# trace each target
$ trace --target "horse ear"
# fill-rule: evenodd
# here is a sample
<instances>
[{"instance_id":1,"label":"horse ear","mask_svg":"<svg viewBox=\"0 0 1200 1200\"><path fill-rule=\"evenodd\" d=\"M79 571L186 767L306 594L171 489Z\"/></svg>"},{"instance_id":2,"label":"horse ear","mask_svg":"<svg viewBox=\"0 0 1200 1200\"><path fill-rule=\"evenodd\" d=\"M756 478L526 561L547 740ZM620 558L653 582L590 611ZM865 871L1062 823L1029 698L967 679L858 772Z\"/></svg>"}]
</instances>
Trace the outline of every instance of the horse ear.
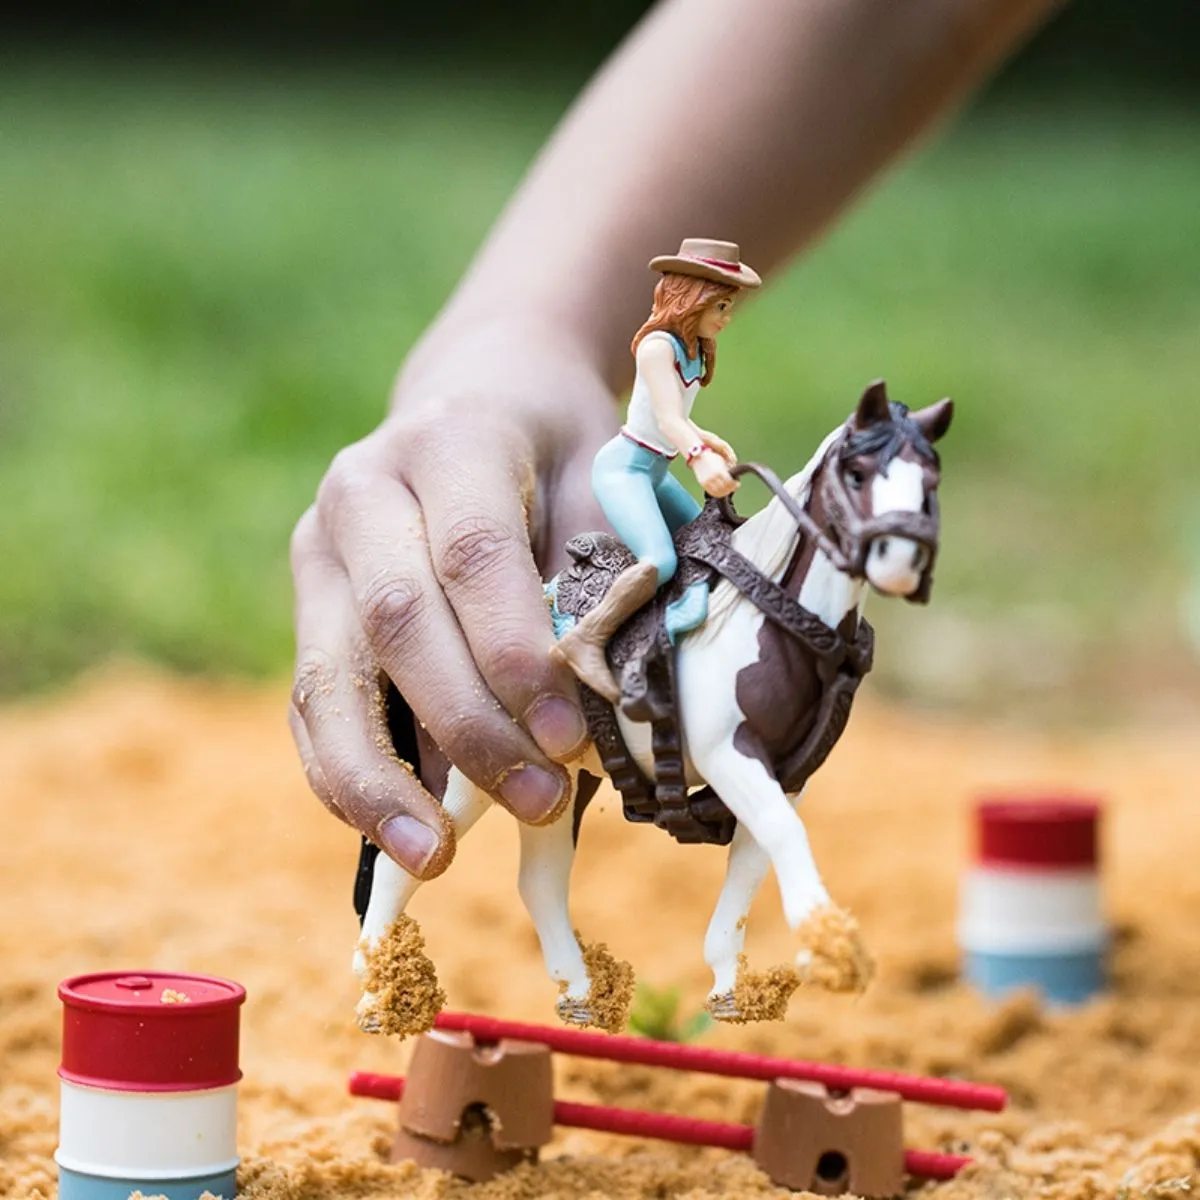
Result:
<instances>
[{"instance_id":1,"label":"horse ear","mask_svg":"<svg viewBox=\"0 0 1200 1200\"><path fill-rule=\"evenodd\" d=\"M935 442L941 438L950 427L953 415L953 402L949 397L911 414L911 418L930 442Z\"/></svg>"},{"instance_id":2,"label":"horse ear","mask_svg":"<svg viewBox=\"0 0 1200 1200\"><path fill-rule=\"evenodd\" d=\"M854 425L857 430L863 430L874 424L891 419L885 380L879 379L870 384L863 393L856 410L854 418Z\"/></svg>"}]
</instances>

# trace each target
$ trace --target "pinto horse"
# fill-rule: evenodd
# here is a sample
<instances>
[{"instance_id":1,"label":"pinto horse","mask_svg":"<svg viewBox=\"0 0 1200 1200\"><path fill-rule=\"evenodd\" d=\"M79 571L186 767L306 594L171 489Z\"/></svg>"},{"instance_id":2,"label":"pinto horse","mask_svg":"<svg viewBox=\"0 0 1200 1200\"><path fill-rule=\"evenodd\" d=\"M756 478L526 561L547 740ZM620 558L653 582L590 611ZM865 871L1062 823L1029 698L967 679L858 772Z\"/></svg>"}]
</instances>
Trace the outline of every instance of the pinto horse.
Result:
<instances>
[{"instance_id":1,"label":"pinto horse","mask_svg":"<svg viewBox=\"0 0 1200 1200\"><path fill-rule=\"evenodd\" d=\"M714 978L707 1006L718 1019L746 1020L735 998L747 913L769 866L776 871L786 922L799 936L798 977L820 984L838 976L838 966L820 961L831 950L803 936L805 926L833 907L796 808L802 792L787 794L774 767L812 726L823 687L812 652L781 629L728 580L714 587L707 621L678 644L676 674L688 786L709 784L736 819L725 880L703 944ZM851 417L827 436L812 459L762 510L732 532L731 546L827 628L853 639L867 591L926 601L937 547L939 460L933 445L950 426L953 408L948 398L914 413L889 400L881 380L867 388ZM548 972L559 987L558 1015L570 1024L592 1024L596 1018L593 985L568 909L568 888L579 821L570 804L559 818L543 826L521 825L520 895L536 927ZM362 978L368 954L411 900L421 883L384 855L377 856L354 967ZM460 840L493 803L489 795L452 768L442 801ZM650 779L654 771L649 725L617 717L629 750ZM573 796L590 796L594 780L604 775L592 745L570 768ZM367 994L359 1016L370 1013L373 997Z\"/></svg>"}]
</instances>

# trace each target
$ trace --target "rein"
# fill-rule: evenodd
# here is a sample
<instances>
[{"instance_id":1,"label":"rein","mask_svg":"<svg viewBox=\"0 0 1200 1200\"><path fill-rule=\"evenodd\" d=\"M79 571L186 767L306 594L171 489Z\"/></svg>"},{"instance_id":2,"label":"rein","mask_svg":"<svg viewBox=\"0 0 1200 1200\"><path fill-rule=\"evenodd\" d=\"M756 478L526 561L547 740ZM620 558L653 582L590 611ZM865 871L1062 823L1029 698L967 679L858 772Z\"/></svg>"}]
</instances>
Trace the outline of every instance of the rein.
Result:
<instances>
[{"instance_id":1,"label":"rein","mask_svg":"<svg viewBox=\"0 0 1200 1200\"><path fill-rule=\"evenodd\" d=\"M848 571L851 565L840 549L829 536L798 503L771 469L756 463L738 463L729 470L734 479L750 473L760 479L783 505L800 530L813 540L829 557L839 571ZM734 526L742 525L747 519L736 512L728 495L719 501L723 515Z\"/></svg>"}]
</instances>

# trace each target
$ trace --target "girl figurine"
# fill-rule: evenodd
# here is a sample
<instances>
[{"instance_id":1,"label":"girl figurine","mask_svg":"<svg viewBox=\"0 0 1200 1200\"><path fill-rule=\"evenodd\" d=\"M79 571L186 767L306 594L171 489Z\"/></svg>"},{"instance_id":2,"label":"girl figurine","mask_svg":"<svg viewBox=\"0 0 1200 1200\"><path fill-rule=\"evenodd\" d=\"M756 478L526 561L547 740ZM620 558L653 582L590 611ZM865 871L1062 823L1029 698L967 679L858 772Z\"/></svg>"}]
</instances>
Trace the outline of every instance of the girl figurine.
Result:
<instances>
[{"instance_id":1,"label":"girl figurine","mask_svg":"<svg viewBox=\"0 0 1200 1200\"><path fill-rule=\"evenodd\" d=\"M761 278L740 260L739 247L734 243L692 238L684 239L677 254L656 257L648 265L664 274L655 289L651 314L632 340L636 371L625 426L595 456L592 477L593 491L612 528L639 560L619 574L605 598L556 644L553 653L568 664L584 683L615 705L621 694L604 652L611 635L674 575L677 563L672 534L699 514L701 508L669 470L670 461L681 454L708 496L726 497L738 486L729 469L738 461L729 443L691 422L690 414L698 389L710 384L715 370L716 336L727 326L739 290L761 286ZM692 586L667 608L666 625L671 642L704 622L708 605L708 586L701 583Z\"/></svg>"}]
</instances>

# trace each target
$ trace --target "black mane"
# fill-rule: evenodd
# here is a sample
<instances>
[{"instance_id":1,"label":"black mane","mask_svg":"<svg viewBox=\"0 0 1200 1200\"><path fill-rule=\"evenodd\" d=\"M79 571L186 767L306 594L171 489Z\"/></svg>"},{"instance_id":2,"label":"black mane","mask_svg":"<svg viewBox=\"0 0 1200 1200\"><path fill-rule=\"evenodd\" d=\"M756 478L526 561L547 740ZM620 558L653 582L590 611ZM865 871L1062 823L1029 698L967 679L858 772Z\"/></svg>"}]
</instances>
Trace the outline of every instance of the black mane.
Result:
<instances>
[{"instance_id":1,"label":"black mane","mask_svg":"<svg viewBox=\"0 0 1200 1200\"><path fill-rule=\"evenodd\" d=\"M879 470L885 471L893 458L907 445L911 445L918 455L934 464L939 464L939 457L932 444L910 416L908 407L902 403L889 401L891 421L880 420L863 430L851 433L843 444L839 457L843 460L860 455L879 455Z\"/></svg>"}]
</instances>

